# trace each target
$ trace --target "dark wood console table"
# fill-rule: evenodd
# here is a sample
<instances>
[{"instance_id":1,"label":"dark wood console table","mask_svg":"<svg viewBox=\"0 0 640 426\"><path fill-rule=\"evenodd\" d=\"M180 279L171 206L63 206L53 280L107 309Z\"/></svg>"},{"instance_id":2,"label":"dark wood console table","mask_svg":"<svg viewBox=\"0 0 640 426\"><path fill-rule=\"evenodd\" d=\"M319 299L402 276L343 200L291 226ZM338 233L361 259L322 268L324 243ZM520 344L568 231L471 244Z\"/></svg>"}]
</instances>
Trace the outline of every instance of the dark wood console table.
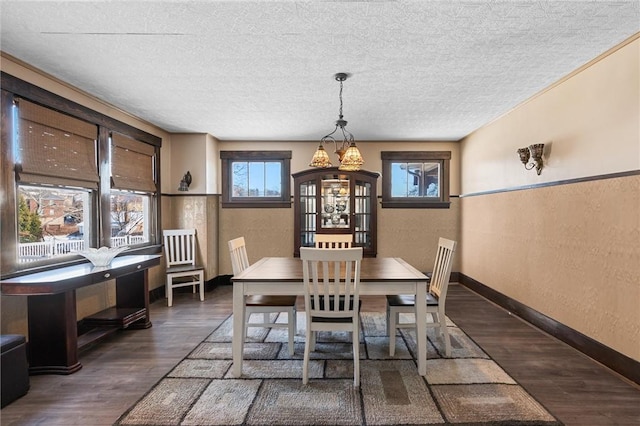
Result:
<instances>
[{"instance_id":1,"label":"dark wood console table","mask_svg":"<svg viewBox=\"0 0 640 426\"><path fill-rule=\"evenodd\" d=\"M108 267L95 267L89 263L70 266L3 280L0 282L2 295L20 295L28 297L28 349L30 374L71 374L83 368L78 359L79 348L112 331L123 328L148 328L152 326L149 315L148 269L160 264L161 255L133 255L116 257ZM84 322L92 326L96 330L78 337L75 289L107 281L116 279L116 306L84 318Z\"/></svg>"}]
</instances>

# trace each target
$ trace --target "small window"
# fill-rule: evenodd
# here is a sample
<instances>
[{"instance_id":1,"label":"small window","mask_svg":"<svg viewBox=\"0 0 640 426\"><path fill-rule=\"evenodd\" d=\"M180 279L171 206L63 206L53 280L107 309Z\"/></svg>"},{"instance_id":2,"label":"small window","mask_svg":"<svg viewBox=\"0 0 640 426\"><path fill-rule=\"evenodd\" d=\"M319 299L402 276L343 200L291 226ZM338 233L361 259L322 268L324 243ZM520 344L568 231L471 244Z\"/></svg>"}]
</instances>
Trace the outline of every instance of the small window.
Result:
<instances>
[{"instance_id":1,"label":"small window","mask_svg":"<svg viewBox=\"0 0 640 426\"><path fill-rule=\"evenodd\" d=\"M290 167L291 151L221 151L223 192L222 207L264 207L271 208L290 207Z\"/></svg>"},{"instance_id":2,"label":"small window","mask_svg":"<svg viewBox=\"0 0 640 426\"><path fill-rule=\"evenodd\" d=\"M282 164L278 161L232 161L232 197L236 198L243 197L247 198L262 197L276 197L280 198L282 195Z\"/></svg>"},{"instance_id":3,"label":"small window","mask_svg":"<svg viewBox=\"0 0 640 426\"><path fill-rule=\"evenodd\" d=\"M381 153L383 166L382 189L382 208L448 208L450 204L449 199L449 163L452 154L448 151L415 151L393 152L385 151Z\"/></svg>"}]
</instances>

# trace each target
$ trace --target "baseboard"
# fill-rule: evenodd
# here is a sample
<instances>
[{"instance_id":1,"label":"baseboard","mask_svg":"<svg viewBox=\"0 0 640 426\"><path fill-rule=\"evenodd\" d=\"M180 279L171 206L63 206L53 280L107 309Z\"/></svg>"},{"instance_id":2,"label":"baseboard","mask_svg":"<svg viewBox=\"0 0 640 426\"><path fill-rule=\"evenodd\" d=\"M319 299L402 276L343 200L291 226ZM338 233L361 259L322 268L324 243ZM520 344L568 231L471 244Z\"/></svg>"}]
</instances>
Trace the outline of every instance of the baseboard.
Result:
<instances>
[{"instance_id":1,"label":"baseboard","mask_svg":"<svg viewBox=\"0 0 640 426\"><path fill-rule=\"evenodd\" d=\"M463 274L458 272L458 282L468 288L556 338L564 342L631 381L640 385L640 362L620 353L569 327L487 286Z\"/></svg>"}]
</instances>

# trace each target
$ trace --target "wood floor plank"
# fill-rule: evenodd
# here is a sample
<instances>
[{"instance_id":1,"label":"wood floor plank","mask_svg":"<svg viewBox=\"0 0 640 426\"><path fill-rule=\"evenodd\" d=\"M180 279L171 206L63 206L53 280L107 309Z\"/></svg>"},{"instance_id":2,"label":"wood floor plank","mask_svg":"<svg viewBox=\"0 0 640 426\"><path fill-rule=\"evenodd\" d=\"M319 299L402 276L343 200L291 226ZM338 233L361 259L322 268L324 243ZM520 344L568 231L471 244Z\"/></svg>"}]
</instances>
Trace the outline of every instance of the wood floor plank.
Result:
<instances>
[{"instance_id":1,"label":"wood floor plank","mask_svg":"<svg viewBox=\"0 0 640 426\"><path fill-rule=\"evenodd\" d=\"M1 410L0 422L3 426L14 425L110 425L161 378L166 374L232 312L232 286L220 286L206 294L205 301L200 303L197 295L182 293L175 294L173 307L169 309L163 299L151 304L152 328L120 331L81 352L80 357L83 368L75 374L64 376L30 376L31 388L28 394ZM456 284L449 286L447 314L458 325L516 380L552 413L568 426L640 425L640 389L582 354L515 317L464 287ZM366 311L385 311L385 297L364 296L362 309ZM303 302L299 300L298 307L303 310Z\"/></svg>"},{"instance_id":2,"label":"wood floor plank","mask_svg":"<svg viewBox=\"0 0 640 426\"><path fill-rule=\"evenodd\" d=\"M570 347L509 313L461 285L453 285L448 288L447 315L470 336L504 369L553 414L567 425L640 425L640 389L634 384Z\"/></svg>"}]
</instances>

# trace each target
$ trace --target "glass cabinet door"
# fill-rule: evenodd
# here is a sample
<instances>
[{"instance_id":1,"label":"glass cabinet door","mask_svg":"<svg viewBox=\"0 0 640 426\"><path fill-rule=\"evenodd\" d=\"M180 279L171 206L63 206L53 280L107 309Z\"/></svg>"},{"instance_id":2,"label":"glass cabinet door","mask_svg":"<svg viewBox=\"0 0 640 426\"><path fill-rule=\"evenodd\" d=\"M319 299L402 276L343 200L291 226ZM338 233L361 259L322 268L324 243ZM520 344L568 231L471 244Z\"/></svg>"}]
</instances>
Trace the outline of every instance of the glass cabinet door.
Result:
<instances>
[{"instance_id":1,"label":"glass cabinet door","mask_svg":"<svg viewBox=\"0 0 640 426\"><path fill-rule=\"evenodd\" d=\"M346 177L342 177L335 178L332 174L321 178L321 191L320 202L321 212L320 229L324 230L349 229L351 224L350 217L351 210L350 201L350 179Z\"/></svg>"},{"instance_id":2,"label":"glass cabinet door","mask_svg":"<svg viewBox=\"0 0 640 426\"><path fill-rule=\"evenodd\" d=\"M298 200L296 205L299 209L299 216L300 222L298 236L300 242L300 246L314 246L314 237L316 230L317 213L316 192L317 185L315 180L302 182L295 187L299 195Z\"/></svg>"},{"instance_id":3,"label":"glass cabinet door","mask_svg":"<svg viewBox=\"0 0 640 426\"><path fill-rule=\"evenodd\" d=\"M294 256L299 256L299 247L314 247L316 233L331 234L352 234L353 247L363 247L363 256L372 257L376 256L376 184L379 174L367 171L349 172L338 171L336 167L326 169L310 169L293 174L294 180L295 235L294 242Z\"/></svg>"},{"instance_id":4,"label":"glass cabinet door","mask_svg":"<svg viewBox=\"0 0 640 426\"><path fill-rule=\"evenodd\" d=\"M359 246L369 248L373 247L373 239L371 221L372 223L372 209L376 206L372 203L376 202L372 197L372 183L355 179L354 198L354 237L353 241L355 246Z\"/></svg>"}]
</instances>

